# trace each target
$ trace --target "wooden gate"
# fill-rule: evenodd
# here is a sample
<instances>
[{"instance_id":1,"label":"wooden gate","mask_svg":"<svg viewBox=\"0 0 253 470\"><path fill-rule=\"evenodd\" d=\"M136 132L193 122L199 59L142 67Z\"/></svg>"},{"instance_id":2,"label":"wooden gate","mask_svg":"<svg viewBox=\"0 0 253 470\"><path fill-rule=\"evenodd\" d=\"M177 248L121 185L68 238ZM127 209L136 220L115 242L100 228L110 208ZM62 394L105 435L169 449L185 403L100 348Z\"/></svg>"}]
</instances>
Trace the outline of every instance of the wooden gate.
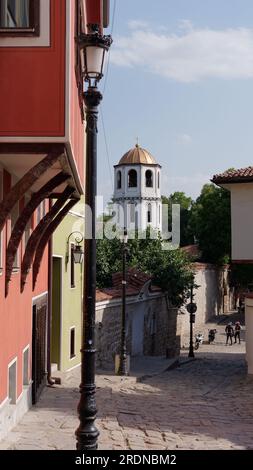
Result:
<instances>
[{"instance_id":1,"label":"wooden gate","mask_svg":"<svg viewBox=\"0 0 253 470\"><path fill-rule=\"evenodd\" d=\"M32 363L32 403L36 404L43 388L46 383L46 345L47 323L47 305L40 306L34 305L33 308L33 322Z\"/></svg>"}]
</instances>

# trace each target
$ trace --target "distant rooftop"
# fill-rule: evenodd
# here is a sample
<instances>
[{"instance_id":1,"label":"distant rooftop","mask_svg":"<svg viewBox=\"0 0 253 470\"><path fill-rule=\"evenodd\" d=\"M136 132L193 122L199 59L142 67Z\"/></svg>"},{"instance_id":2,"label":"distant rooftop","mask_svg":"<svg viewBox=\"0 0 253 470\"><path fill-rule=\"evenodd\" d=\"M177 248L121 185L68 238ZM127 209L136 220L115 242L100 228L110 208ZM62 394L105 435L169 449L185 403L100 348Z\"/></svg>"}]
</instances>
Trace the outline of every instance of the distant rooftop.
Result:
<instances>
[{"instance_id":1,"label":"distant rooftop","mask_svg":"<svg viewBox=\"0 0 253 470\"><path fill-rule=\"evenodd\" d=\"M201 251L198 245L197 244L193 244L191 245L183 246L181 249L182 251L186 253L191 257L194 259L200 259L201 257Z\"/></svg>"},{"instance_id":2,"label":"distant rooftop","mask_svg":"<svg viewBox=\"0 0 253 470\"><path fill-rule=\"evenodd\" d=\"M142 289L147 282L151 280L151 276L138 270L134 268L129 268L127 271L127 281L126 296L134 296L139 295ZM116 273L112 275L113 287L109 288L99 289L96 290L96 300L97 302L114 299L122 297L122 273ZM151 285L150 285L149 289L151 293L152 292L161 292L161 288Z\"/></svg>"},{"instance_id":3,"label":"distant rooftop","mask_svg":"<svg viewBox=\"0 0 253 470\"><path fill-rule=\"evenodd\" d=\"M216 184L236 183L253 182L253 166L248 166L250 167L240 169L236 169L225 171L226 172L220 174L214 175L211 181Z\"/></svg>"}]
</instances>

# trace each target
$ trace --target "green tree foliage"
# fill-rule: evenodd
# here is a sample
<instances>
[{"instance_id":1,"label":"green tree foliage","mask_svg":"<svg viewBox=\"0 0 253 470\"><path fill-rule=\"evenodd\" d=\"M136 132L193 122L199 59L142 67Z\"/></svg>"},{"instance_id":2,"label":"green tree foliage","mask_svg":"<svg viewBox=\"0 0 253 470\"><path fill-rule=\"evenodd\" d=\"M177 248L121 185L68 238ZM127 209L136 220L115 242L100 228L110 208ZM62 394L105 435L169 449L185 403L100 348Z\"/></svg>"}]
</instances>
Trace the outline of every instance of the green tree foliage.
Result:
<instances>
[{"instance_id":1,"label":"green tree foliage","mask_svg":"<svg viewBox=\"0 0 253 470\"><path fill-rule=\"evenodd\" d=\"M183 304L186 299L193 278L193 274L189 258L180 249L168 251L162 249L162 241L160 238L155 240L151 239L147 235L147 239L141 239L133 238L128 241L129 254L127 263L129 267L135 267L139 270L151 274L154 284L160 287L163 291L167 293L169 299L173 305L179 306ZM118 239L110 240L105 238L102 240L97 240L97 281L98 287L107 287L111 286L112 280L112 274L122 270L122 247L121 243Z\"/></svg>"},{"instance_id":2,"label":"green tree foliage","mask_svg":"<svg viewBox=\"0 0 253 470\"><path fill-rule=\"evenodd\" d=\"M195 202L183 192L176 192L167 197L162 196L162 203L168 205L169 230L171 230L172 214L172 204L181 204L181 246L192 244L196 239L202 253L202 261L218 264L230 262L231 239L230 192L211 184L205 184L200 195ZM193 273L189 258L180 249L168 251L162 249L162 239L152 240L150 234L146 233L148 238L138 239L134 237L128 241L129 252L128 266L136 268L152 275L153 282L168 294L170 301L175 305L181 305L186 299L190 286L193 281ZM109 240L105 238L97 241L97 287L110 287L112 283L112 274L122 270L122 245L118 239ZM252 273L244 267L238 270L233 273L234 282L238 284L247 284L252 278Z\"/></svg>"},{"instance_id":3,"label":"green tree foliage","mask_svg":"<svg viewBox=\"0 0 253 470\"><path fill-rule=\"evenodd\" d=\"M217 187L213 184L207 184L203 186L200 196L199 196L193 205L191 213L191 228L198 242L202 255L203 261L218 264L223 264L229 262L231 250L231 220L230 197L230 192L222 188Z\"/></svg>"},{"instance_id":4,"label":"green tree foliage","mask_svg":"<svg viewBox=\"0 0 253 470\"><path fill-rule=\"evenodd\" d=\"M168 211L169 231L171 231L172 219L172 204L180 204L180 245L183 246L189 245L194 243L194 236L190 222L191 218L191 210L193 202L191 197L186 196L184 192L177 192L172 193L168 198L162 195L162 203L168 205Z\"/></svg>"},{"instance_id":5,"label":"green tree foliage","mask_svg":"<svg viewBox=\"0 0 253 470\"><path fill-rule=\"evenodd\" d=\"M122 248L119 240L117 239L109 240L105 238L97 240L97 286L101 288L106 287L110 287L112 284L112 274L118 272L122 270L121 259Z\"/></svg>"}]
</instances>

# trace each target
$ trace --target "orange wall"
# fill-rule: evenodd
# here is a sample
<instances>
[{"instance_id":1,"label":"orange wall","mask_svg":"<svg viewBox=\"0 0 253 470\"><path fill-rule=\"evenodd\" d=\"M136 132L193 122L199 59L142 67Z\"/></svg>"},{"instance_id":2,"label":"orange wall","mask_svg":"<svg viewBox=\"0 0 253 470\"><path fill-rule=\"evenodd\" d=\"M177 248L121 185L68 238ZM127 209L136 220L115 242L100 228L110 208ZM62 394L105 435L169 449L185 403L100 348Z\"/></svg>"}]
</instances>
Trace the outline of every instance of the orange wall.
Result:
<instances>
[{"instance_id":1,"label":"orange wall","mask_svg":"<svg viewBox=\"0 0 253 470\"><path fill-rule=\"evenodd\" d=\"M17 388L17 398L22 392L22 372L23 350L30 343L30 362L31 364L32 341L32 298L37 296L47 291L47 251L46 249L38 280L36 291L32 292L31 274L30 274L23 294L20 294L20 273L13 274L8 297L5 300L4 293L4 273L0 278L0 346L0 404L6 397L8 392L7 387L8 364L17 356L17 369L18 373Z\"/></svg>"},{"instance_id":2,"label":"orange wall","mask_svg":"<svg viewBox=\"0 0 253 470\"><path fill-rule=\"evenodd\" d=\"M22 369L23 367L23 350L29 343L30 347L30 362L31 364L32 342L32 299L47 291L48 281L48 271L47 266L48 258L48 252L46 249L43 259L35 291L32 291L32 269L28 277L26 286L23 294L20 293L20 272L13 273L9 289L9 295L5 299L5 268L0 276L0 403L5 399L8 393L7 386L8 364L17 356L17 397L22 393L23 385ZM8 240L10 233L10 225L8 222L3 231L3 268L5 265L5 256L6 240ZM5 170L4 175L4 189L6 193L10 188L10 176ZM23 253L23 245L21 241L19 248L19 260Z\"/></svg>"},{"instance_id":3,"label":"orange wall","mask_svg":"<svg viewBox=\"0 0 253 470\"><path fill-rule=\"evenodd\" d=\"M66 20L65 0L51 0L51 47L16 48L12 47L0 48L0 136L63 136L65 132L65 45Z\"/></svg>"}]
</instances>

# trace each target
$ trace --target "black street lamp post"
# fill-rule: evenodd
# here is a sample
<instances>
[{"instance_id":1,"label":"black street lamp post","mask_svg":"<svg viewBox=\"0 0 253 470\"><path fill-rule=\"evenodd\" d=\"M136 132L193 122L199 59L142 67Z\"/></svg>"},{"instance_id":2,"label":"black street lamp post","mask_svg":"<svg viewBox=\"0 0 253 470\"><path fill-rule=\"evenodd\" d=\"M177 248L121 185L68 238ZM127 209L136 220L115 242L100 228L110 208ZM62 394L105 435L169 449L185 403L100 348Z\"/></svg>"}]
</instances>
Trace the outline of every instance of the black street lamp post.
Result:
<instances>
[{"instance_id":1,"label":"black street lamp post","mask_svg":"<svg viewBox=\"0 0 253 470\"><path fill-rule=\"evenodd\" d=\"M126 288L127 284L126 275L126 262L128 251L127 244L128 238L126 229L124 229L124 235L122 240L123 244L122 251L122 314L121 337L121 342L120 353L119 366L118 375L125 376L129 374L127 363L127 357L126 334Z\"/></svg>"},{"instance_id":2,"label":"black street lamp post","mask_svg":"<svg viewBox=\"0 0 253 470\"><path fill-rule=\"evenodd\" d=\"M197 306L196 305L193 301L194 296L193 293L193 285L192 283L190 290L190 302L187 306L187 309L190 314L190 335L189 352L188 357L192 357L193 358L195 357L194 353L193 338L193 323L195 323L195 314L197 310Z\"/></svg>"},{"instance_id":3,"label":"black street lamp post","mask_svg":"<svg viewBox=\"0 0 253 470\"><path fill-rule=\"evenodd\" d=\"M77 443L77 450L96 450L99 433L95 425L97 411L95 395L96 391L95 380L95 318L96 296L96 211L97 177L97 133L98 107L102 99L102 95L97 88L98 81L102 78L105 55L111 44L112 40L110 36L101 36L98 25L89 25L89 35L82 34L78 39L83 67L82 71L84 80L88 83L88 88L84 95L84 101L86 109L86 169L85 202L92 215L92 221L89 220L89 210L85 218L85 254L83 308L83 324L81 358L81 377L80 392L81 396L78 409L80 424L76 431Z\"/></svg>"}]
</instances>

